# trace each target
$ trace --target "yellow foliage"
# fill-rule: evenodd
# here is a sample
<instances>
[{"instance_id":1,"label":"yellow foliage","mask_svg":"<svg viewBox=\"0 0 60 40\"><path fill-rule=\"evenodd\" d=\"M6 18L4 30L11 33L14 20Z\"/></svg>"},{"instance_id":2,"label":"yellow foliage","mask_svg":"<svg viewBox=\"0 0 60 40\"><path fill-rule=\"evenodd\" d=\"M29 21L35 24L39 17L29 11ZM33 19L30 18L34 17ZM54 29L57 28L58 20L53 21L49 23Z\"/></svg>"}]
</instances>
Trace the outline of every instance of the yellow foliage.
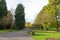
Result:
<instances>
[{"instance_id":1,"label":"yellow foliage","mask_svg":"<svg viewBox=\"0 0 60 40\"><path fill-rule=\"evenodd\" d=\"M32 27L32 24L29 22L28 22L24 25L27 27Z\"/></svg>"}]
</instances>

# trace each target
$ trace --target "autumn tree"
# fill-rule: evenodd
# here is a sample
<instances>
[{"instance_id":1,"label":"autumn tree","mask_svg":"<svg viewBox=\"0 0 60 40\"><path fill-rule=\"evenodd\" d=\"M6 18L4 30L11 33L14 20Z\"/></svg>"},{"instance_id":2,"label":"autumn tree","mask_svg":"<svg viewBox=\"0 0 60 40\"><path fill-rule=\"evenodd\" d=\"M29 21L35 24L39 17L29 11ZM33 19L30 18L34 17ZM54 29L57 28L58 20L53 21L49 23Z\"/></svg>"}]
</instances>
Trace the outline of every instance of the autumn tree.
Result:
<instances>
[{"instance_id":1,"label":"autumn tree","mask_svg":"<svg viewBox=\"0 0 60 40\"><path fill-rule=\"evenodd\" d=\"M22 4L18 4L15 12L15 21L18 29L22 29L25 28L25 18L24 7Z\"/></svg>"},{"instance_id":2,"label":"autumn tree","mask_svg":"<svg viewBox=\"0 0 60 40\"><path fill-rule=\"evenodd\" d=\"M6 19L7 23L6 21L6 27L7 29L11 29L11 27L13 20L13 16L11 11L8 11L7 14Z\"/></svg>"},{"instance_id":3,"label":"autumn tree","mask_svg":"<svg viewBox=\"0 0 60 40\"><path fill-rule=\"evenodd\" d=\"M26 22L25 25L27 27L32 27L32 24L30 22Z\"/></svg>"},{"instance_id":4,"label":"autumn tree","mask_svg":"<svg viewBox=\"0 0 60 40\"><path fill-rule=\"evenodd\" d=\"M0 23L3 27L3 29L10 29L11 27L11 25L13 21L13 16L11 12L12 11L8 11L6 16L1 19L0 22Z\"/></svg>"}]
</instances>

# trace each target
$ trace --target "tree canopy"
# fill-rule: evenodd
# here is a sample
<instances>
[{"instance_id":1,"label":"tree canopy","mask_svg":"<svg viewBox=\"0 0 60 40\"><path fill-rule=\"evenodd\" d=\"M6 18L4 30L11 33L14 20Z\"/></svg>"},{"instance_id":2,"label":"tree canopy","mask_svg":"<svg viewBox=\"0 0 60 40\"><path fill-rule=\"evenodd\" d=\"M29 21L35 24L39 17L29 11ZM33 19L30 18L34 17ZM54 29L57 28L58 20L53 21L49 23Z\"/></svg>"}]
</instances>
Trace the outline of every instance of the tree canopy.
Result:
<instances>
[{"instance_id":1,"label":"tree canopy","mask_svg":"<svg viewBox=\"0 0 60 40\"><path fill-rule=\"evenodd\" d=\"M5 16L7 15L7 10L6 1L4 0L0 0L0 19Z\"/></svg>"},{"instance_id":2,"label":"tree canopy","mask_svg":"<svg viewBox=\"0 0 60 40\"><path fill-rule=\"evenodd\" d=\"M22 4L18 4L15 12L15 21L18 28L19 29L23 29L25 26L25 18L24 7Z\"/></svg>"},{"instance_id":3,"label":"tree canopy","mask_svg":"<svg viewBox=\"0 0 60 40\"><path fill-rule=\"evenodd\" d=\"M56 27L56 24L57 20L58 22L57 17L60 13L60 0L49 0L49 3L45 6L43 8L39 13L36 18L35 22L33 23L37 25L38 24L43 26L44 28L45 26L48 27L52 25L55 25ZM59 11L59 12L58 13L58 11Z\"/></svg>"}]
</instances>

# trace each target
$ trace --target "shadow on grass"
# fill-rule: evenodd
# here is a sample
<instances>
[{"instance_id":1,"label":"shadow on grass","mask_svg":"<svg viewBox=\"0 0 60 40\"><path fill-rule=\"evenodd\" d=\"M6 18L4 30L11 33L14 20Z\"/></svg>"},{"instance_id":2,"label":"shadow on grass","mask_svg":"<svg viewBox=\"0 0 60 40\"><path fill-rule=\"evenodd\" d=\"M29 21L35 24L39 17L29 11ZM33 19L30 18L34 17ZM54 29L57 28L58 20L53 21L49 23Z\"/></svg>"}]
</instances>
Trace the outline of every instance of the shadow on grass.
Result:
<instances>
[{"instance_id":1,"label":"shadow on grass","mask_svg":"<svg viewBox=\"0 0 60 40\"><path fill-rule=\"evenodd\" d=\"M34 34L34 36L46 36L46 34Z\"/></svg>"}]
</instances>

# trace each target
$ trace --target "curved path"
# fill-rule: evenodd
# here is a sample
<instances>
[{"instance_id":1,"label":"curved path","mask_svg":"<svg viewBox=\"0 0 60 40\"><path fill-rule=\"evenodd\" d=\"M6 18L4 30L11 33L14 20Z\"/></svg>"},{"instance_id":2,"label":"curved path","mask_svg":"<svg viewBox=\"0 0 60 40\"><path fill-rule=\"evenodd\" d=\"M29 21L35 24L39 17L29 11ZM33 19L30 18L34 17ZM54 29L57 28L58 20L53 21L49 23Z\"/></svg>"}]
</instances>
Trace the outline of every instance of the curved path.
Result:
<instances>
[{"instance_id":1,"label":"curved path","mask_svg":"<svg viewBox=\"0 0 60 40\"><path fill-rule=\"evenodd\" d=\"M27 34L27 29L23 30L22 30L18 32L12 32L0 34L0 40L33 40L31 36Z\"/></svg>"}]
</instances>

